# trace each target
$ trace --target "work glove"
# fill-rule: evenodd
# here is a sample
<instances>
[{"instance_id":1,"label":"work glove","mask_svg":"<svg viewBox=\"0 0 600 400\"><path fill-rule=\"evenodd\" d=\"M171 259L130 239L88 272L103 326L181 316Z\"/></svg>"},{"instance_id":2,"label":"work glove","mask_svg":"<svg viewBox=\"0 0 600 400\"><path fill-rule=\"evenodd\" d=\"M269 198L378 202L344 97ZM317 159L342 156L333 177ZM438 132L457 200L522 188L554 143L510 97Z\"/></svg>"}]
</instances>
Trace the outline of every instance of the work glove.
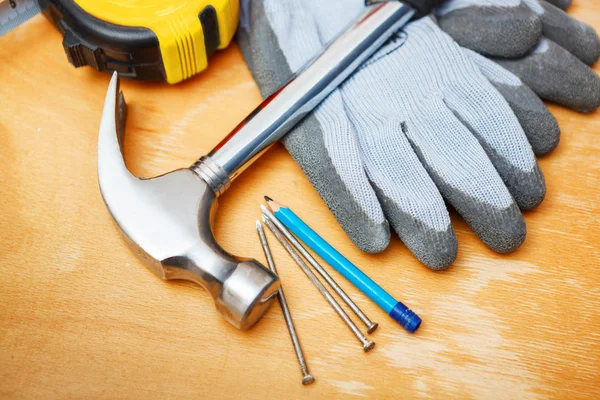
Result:
<instances>
[{"instance_id":1,"label":"work glove","mask_svg":"<svg viewBox=\"0 0 600 400\"><path fill-rule=\"evenodd\" d=\"M558 7L567 8L571 1L515 0L448 0L435 10L440 27L462 46L466 47L490 58L515 74L541 98L555 102L580 112L590 112L600 106L600 79L594 71L587 66L596 62L600 56L600 40L593 28L571 17Z\"/></svg>"},{"instance_id":2,"label":"work glove","mask_svg":"<svg viewBox=\"0 0 600 400\"><path fill-rule=\"evenodd\" d=\"M483 74L482 70L509 92L513 106L521 109L526 117L542 122L532 125L557 126L542 102L514 76L485 58L463 50L427 16L411 24L398 33L284 138L284 145L303 170L349 236L359 248L367 252L380 252L388 246L391 225L404 243L422 263L434 269L444 269L456 258L457 244L444 199L458 211L484 243L498 252L513 251L525 238L525 224L519 209L531 209L541 202L545 193L544 180L524 131L509 104ZM363 0L256 0L243 2L238 42L264 97L273 92L363 10ZM534 143L546 153L558 142L557 128L549 132L539 129L528 132Z\"/></svg>"}]
</instances>

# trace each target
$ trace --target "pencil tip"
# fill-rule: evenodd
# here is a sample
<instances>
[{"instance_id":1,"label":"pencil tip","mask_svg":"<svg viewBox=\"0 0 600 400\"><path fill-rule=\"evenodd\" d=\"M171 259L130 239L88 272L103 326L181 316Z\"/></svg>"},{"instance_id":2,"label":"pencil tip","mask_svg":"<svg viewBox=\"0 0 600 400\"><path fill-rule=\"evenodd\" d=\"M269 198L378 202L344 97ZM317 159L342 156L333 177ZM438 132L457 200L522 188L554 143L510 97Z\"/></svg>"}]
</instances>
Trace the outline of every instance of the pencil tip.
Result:
<instances>
[{"instance_id":1,"label":"pencil tip","mask_svg":"<svg viewBox=\"0 0 600 400\"><path fill-rule=\"evenodd\" d=\"M268 196L265 195L264 198L267 202L271 202L274 200Z\"/></svg>"},{"instance_id":2,"label":"pencil tip","mask_svg":"<svg viewBox=\"0 0 600 400\"><path fill-rule=\"evenodd\" d=\"M256 220L256 225L255 223L256 228L260 230L262 227L262 226L259 220Z\"/></svg>"}]
</instances>

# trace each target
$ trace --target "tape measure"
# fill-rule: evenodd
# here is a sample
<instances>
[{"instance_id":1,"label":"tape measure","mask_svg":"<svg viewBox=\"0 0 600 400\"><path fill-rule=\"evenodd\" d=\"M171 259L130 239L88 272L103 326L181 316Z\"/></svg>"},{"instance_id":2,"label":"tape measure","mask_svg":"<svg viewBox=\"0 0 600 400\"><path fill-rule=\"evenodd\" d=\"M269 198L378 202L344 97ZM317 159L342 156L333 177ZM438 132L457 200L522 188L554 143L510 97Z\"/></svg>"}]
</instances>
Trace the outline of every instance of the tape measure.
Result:
<instances>
[{"instance_id":1,"label":"tape measure","mask_svg":"<svg viewBox=\"0 0 600 400\"><path fill-rule=\"evenodd\" d=\"M163 80L174 83L184 80L204 70L208 64L208 59L215 50L225 48L233 38L239 17L239 0L6 0L0 3L0 37L41 11L63 35L63 46L68 59L75 67L90 66L100 71L110 72L118 71L121 76L145 80Z\"/></svg>"}]
</instances>

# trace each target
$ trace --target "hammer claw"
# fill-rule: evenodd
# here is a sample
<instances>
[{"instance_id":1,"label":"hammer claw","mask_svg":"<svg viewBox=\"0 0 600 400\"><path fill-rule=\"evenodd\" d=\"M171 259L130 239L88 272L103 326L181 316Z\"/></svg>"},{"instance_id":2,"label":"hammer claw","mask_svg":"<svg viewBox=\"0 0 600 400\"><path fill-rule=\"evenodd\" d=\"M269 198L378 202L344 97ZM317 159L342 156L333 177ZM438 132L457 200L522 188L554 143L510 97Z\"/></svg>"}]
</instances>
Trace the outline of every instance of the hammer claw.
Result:
<instances>
[{"instance_id":1,"label":"hammer claw","mask_svg":"<svg viewBox=\"0 0 600 400\"><path fill-rule=\"evenodd\" d=\"M219 246L212 234L211 215L216 206L216 195L210 186L190 168L179 169L160 176L148 179L139 179L126 168L123 147L127 109L123 94L119 91L119 77L115 72L111 79L106 96L98 140L98 178L100 190L109 212L131 248L157 276L165 280L182 279L193 281L204 287L214 299L218 310L227 320L240 329L246 329L253 325L268 308L279 287L279 281L273 273L254 260L238 258L228 253Z\"/></svg>"}]
</instances>

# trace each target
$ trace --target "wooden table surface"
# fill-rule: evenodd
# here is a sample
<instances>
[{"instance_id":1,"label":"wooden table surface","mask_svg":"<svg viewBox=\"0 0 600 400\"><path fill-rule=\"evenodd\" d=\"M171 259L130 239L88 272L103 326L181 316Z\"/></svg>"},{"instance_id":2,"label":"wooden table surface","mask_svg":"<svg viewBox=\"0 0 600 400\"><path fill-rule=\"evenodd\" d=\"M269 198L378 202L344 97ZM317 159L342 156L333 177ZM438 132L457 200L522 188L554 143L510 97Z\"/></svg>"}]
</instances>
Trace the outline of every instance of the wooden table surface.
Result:
<instances>
[{"instance_id":1,"label":"wooden table surface","mask_svg":"<svg viewBox=\"0 0 600 400\"><path fill-rule=\"evenodd\" d=\"M382 398L424 397L489 398L600 398L600 220L600 112L585 116L551 105L563 131L559 149L539 161L549 189L544 203L525 215L529 232L523 247L509 255L498 255L487 249L458 217L453 217L460 245L457 263L446 272L434 273L418 263L396 237L384 254L366 255L354 248L298 167L280 144L275 146L240 177L221 200L215 231L218 241L231 253L264 259L254 228L263 193L285 202L371 276L422 316L424 323L416 335L407 334L339 276L340 283L381 328L372 336L378 347L364 355L360 345L271 236L271 242L299 334L316 383L304 388L284 322L277 304L252 330L241 332L217 315L212 300L201 288L189 283L166 283L157 278L129 251L115 228L99 194L96 175L97 131L109 76L87 69L74 70L64 58L60 35L40 16L0 40L0 398L21 399L136 399L241 399L365 397ZM177 86L123 82L123 89L130 105L126 151L128 165L135 174L148 177L186 166L210 149L260 102L259 93L235 45L215 57L208 72ZM578 0L570 12L600 29L600 3Z\"/></svg>"}]
</instances>

